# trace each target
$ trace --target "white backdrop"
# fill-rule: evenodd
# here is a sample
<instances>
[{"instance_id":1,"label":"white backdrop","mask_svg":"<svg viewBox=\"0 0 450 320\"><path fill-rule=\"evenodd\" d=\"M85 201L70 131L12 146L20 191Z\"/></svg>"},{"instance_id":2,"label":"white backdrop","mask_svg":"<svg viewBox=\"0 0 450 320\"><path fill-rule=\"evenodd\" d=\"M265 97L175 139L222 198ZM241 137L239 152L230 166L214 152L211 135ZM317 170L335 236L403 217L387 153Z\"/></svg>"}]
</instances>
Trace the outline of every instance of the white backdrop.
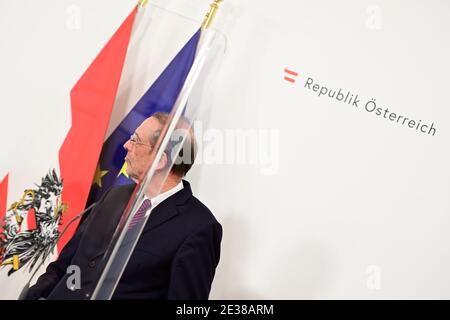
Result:
<instances>
[{"instance_id":1,"label":"white backdrop","mask_svg":"<svg viewBox=\"0 0 450 320\"><path fill-rule=\"evenodd\" d=\"M203 115L200 164L194 167L189 177L196 195L214 212L224 229L221 259L211 293L211 299L390 298L450 298L450 199L450 113L446 87L450 82L450 3L442 1L314 1L224 0L215 25L227 38L227 49L207 104L210 110ZM12 1L0 0L0 81L1 107L12 117L0 119L1 154L0 180L14 161L24 161L23 170L10 177L10 185L21 191L42 177L34 169L48 170L49 164L42 162L39 154L27 155L27 145L36 144L29 127L22 126L20 119L35 117L37 129L45 136L68 124L70 110L62 107L59 114L46 114L46 104L68 105L69 90L133 7L134 1L78 0ZM155 4L201 21L211 0L153 0ZM366 111L364 105L373 98L379 108L428 124L434 123L436 134L430 135L388 119ZM305 88L308 77L332 90L350 91L361 99L357 108ZM285 67L298 73L293 82L284 81ZM42 144L43 152L56 152L59 147ZM9 203L21 194L8 194Z\"/></svg>"}]
</instances>

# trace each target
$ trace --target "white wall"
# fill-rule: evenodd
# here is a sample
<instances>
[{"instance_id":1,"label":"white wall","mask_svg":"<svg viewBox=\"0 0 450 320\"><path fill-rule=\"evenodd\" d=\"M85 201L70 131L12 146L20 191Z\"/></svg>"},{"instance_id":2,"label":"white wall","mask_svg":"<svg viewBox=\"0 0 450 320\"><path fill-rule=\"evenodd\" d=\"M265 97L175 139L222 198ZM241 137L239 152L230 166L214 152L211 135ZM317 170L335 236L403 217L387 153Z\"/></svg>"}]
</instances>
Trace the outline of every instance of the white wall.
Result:
<instances>
[{"instance_id":1,"label":"white wall","mask_svg":"<svg viewBox=\"0 0 450 320\"><path fill-rule=\"evenodd\" d=\"M236 145L225 136L240 128L257 136L245 149L264 153L252 164L202 164L194 167L190 177L196 195L210 207L224 227L223 252L211 294L212 299L385 298L450 298L450 199L449 105L446 88L450 82L449 3L442 1L313 1L225 0L215 24L227 36L227 50L208 103L211 110L204 114L204 130L210 146L222 138L232 146L223 152L233 157ZM45 103L64 103L72 86L131 9L134 1L78 0L17 1L0 0L0 76L2 108L15 108L10 112L16 117L45 114ZM372 98L381 107L410 118L434 124L438 131L433 137L365 111L364 104ZM308 76L326 87L353 91L361 98L360 106L356 108L322 96L303 87ZM156 0L152 2L198 20L202 19L210 0ZM19 122L14 127L8 119L1 119L0 135L9 150L19 143L25 145L20 154L26 154L26 143L32 143ZM50 135L52 126L66 125L68 110L42 118ZM300 73L294 84L283 80L285 67ZM31 177L25 172L11 183L27 185L41 177ZM73 28L71 5L80 9L80 29ZM12 158L2 153L2 176Z\"/></svg>"}]
</instances>

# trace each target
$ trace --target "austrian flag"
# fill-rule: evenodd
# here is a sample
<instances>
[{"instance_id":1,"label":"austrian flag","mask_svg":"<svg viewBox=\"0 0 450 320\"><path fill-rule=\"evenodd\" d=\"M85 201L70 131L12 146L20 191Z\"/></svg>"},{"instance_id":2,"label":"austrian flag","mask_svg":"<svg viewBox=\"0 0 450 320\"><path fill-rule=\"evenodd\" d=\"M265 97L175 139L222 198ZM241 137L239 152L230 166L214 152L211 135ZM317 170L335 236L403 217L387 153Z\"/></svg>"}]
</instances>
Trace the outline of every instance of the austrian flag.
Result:
<instances>
[{"instance_id":1,"label":"austrian flag","mask_svg":"<svg viewBox=\"0 0 450 320\"><path fill-rule=\"evenodd\" d=\"M22 189L20 198L8 201L8 186L14 179L13 171L0 178L0 265L0 276L1 298L17 298L36 270L55 249L60 252L73 234L79 221L73 220L85 207L96 169L99 157L108 127L126 57L135 18L138 10L136 6L100 52L75 85L70 91L71 126L56 156L59 160L59 168L51 168L41 174L42 181L31 181Z\"/></svg>"}]
</instances>

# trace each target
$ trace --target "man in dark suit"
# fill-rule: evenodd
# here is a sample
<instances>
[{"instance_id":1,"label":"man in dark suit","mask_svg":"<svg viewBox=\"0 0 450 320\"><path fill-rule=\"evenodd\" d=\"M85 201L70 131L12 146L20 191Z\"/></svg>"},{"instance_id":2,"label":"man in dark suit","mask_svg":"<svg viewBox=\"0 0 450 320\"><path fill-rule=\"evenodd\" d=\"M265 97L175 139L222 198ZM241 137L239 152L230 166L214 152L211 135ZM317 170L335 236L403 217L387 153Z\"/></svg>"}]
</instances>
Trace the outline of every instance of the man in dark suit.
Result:
<instances>
[{"instance_id":1,"label":"man in dark suit","mask_svg":"<svg viewBox=\"0 0 450 320\"><path fill-rule=\"evenodd\" d=\"M207 299L220 256L220 246L222 235L222 228L208 208L193 196L189 183L182 179L192 165L195 155L195 140L192 130L188 128L187 142L191 156L189 161L176 161L167 176L164 180L161 190L152 190L151 184L145 192L145 197L138 211L143 215L150 215L113 295L112 299ZM103 196L60 254L59 258L48 266L46 271L28 291L27 299L90 299L105 264L104 256L120 218L133 192L135 184L111 188ZM168 118L167 113L156 113L141 124L123 147L127 150L126 162L128 175L137 183L145 176L151 153ZM72 274L67 272L69 266L76 266L80 271L80 288L70 287L70 278ZM158 165L155 177L167 167L169 152L164 154ZM186 152L185 146L181 149ZM182 153L177 158L181 159Z\"/></svg>"}]
</instances>

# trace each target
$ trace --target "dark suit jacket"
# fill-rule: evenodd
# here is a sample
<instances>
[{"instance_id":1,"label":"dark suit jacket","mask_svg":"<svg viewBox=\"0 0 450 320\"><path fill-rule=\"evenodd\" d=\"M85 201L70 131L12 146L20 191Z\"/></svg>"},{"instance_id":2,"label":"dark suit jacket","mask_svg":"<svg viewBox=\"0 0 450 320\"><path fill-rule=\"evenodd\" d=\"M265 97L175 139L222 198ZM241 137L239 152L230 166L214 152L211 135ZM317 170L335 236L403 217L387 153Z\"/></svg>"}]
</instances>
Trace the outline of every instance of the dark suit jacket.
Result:
<instances>
[{"instance_id":1,"label":"dark suit jacket","mask_svg":"<svg viewBox=\"0 0 450 320\"><path fill-rule=\"evenodd\" d=\"M193 196L189 183L183 180L184 188L160 203L152 212L114 293L113 299L207 299L220 256L220 246L222 235L222 228L208 208ZM29 289L27 299L36 299L43 297L50 299L89 299L94 290L105 262L103 257L122 213L131 195L135 185L129 185L112 188L105 194L62 251L58 259L47 267L46 273L40 276L36 284ZM66 271L69 265L77 265L81 271L81 290L70 290L67 286L67 280L73 274Z\"/></svg>"}]
</instances>

